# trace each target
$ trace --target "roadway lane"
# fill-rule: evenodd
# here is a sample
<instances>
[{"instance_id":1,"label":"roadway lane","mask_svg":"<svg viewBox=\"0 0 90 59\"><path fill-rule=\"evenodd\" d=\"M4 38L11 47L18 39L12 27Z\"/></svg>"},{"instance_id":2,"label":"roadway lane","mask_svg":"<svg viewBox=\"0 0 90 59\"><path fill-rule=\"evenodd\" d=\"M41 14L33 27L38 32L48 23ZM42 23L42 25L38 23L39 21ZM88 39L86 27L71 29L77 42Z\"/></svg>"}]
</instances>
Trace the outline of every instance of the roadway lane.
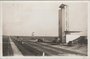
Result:
<instances>
[{"instance_id":1,"label":"roadway lane","mask_svg":"<svg viewBox=\"0 0 90 59\"><path fill-rule=\"evenodd\" d=\"M68 55L75 55L82 56L86 56L86 54L84 54L72 51L69 50L56 47L54 47L51 45L44 43L40 43L38 42L36 43L47 48L52 49L56 51L60 52L59 56L60 55L64 55L63 54ZM61 53L62 52L62 54Z\"/></svg>"},{"instance_id":2,"label":"roadway lane","mask_svg":"<svg viewBox=\"0 0 90 59\"><path fill-rule=\"evenodd\" d=\"M28 44L27 45L36 49L43 52L47 55L52 55L50 56L55 55L59 56L62 55L60 56L65 55L72 55L85 56L85 55L75 52L66 50L64 49L53 47L49 45L45 45L40 43L41 42L35 42L35 43L28 41L25 42L24 40L24 44Z\"/></svg>"},{"instance_id":3,"label":"roadway lane","mask_svg":"<svg viewBox=\"0 0 90 59\"><path fill-rule=\"evenodd\" d=\"M7 36L3 37L3 56L13 56L13 52L12 49L9 38L10 37Z\"/></svg>"},{"instance_id":4,"label":"roadway lane","mask_svg":"<svg viewBox=\"0 0 90 59\"><path fill-rule=\"evenodd\" d=\"M31 51L36 49L31 48L26 45L23 44L23 46L19 40L18 42L18 39L12 37L12 41L16 44L17 48L20 50L24 57L25 56L35 56L36 54L36 52L34 51L35 52ZM28 50L28 48L29 48L29 49Z\"/></svg>"},{"instance_id":5,"label":"roadway lane","mask_svg":"<svg viewBox=\"0 0 90 59\"><path fill-rule=\"evenodd\" d=\"M34 55L32 56L45 56L43 55L48 56L65 56L68 55L66 56L70 55L74 55L75 56L76 55L81 56L83 55L75 52L74 52L63 49L50 46L50 45L41 44L41 42L37 42L27 41L25 39L21 39L13 38L12 39L17 46L20 51L21 51L24 56L28 56L26 55L30 56ZM27 51L31 54L26 54L28 53L25 51Z\"/></svg>"},{"instance_id":6,"label":"roadway lane","mask_svg":"<svg viewBox=\"0 0 90 59\"><path fill-rule=\"evenodd\" d=\"M12 41L10 37L9 36L10 43L13 51L13 55L16 56L24 56L22 54L13 41Z\"/></svg>"}]
</instances>

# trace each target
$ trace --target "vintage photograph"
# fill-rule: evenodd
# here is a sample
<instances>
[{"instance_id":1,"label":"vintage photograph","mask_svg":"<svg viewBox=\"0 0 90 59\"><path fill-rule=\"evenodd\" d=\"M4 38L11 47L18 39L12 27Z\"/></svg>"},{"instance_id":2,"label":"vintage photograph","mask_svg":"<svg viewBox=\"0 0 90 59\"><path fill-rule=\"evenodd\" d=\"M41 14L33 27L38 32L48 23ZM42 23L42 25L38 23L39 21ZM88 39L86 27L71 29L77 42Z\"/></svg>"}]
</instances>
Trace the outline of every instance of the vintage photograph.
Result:
<instances>
[{"instance_id":1,"label":"vintage photograph","mask_svg":"<svg viewBox=\"0 0 90 59\"><path fill-rule=\"evenodd\" d=\"M88 56L88 46L87 29L88 11L88 3L86 2L71 2L53 1L13 1L15 2L7 1L3 1L2 4L2 11L3 27L2 44L2 54L4 57L7 56L42 56Z\"/></svg>"}]
</instances>

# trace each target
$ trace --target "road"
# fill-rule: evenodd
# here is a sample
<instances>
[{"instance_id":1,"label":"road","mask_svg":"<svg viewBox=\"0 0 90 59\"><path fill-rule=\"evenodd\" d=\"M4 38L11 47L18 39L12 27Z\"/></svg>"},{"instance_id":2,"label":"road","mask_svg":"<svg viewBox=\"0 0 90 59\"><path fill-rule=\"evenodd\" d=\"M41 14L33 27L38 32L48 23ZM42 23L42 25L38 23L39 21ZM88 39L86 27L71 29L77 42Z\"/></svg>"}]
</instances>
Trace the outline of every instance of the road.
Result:
<instances>
[{"instance_id":1,"label":"road","mask_svg":"<svg viewBox=\"0 0 90 59\"><path fill-rule=\"evenodd\" d=\"M13 53L12 48L10 42L9 37L3 37L3 56L13 56Z\"/></svg>"},{"instance_id":2,"label":"road","mask_svg":"<svg viewBox=\"0 0 90 59\"><path fill-rule=\"evenodd\" d=\"M40 43L42 42L35 42L29 41L25 41L25 39L19 38L20 39L16 38L10 37L12 38L7 39L13 41L17 47L17 48L20 52L19 51L17 55L20 54L18 55L22 54L24 56L65 56L72 55L76 56L74 55L79 56L85 56L82 54L70 51L56 47L52 47L52 46L45 44L47 45ZM15 53L13 51L16 49L12 49L11 53L13 54L11 55L15 55ZM13 46L11 45L10 45L8 46ZM4 52L5 52L5 51L4 50ZM9 52L10 52L10 51L9 50Z\"/></svg>"}]
</instances>

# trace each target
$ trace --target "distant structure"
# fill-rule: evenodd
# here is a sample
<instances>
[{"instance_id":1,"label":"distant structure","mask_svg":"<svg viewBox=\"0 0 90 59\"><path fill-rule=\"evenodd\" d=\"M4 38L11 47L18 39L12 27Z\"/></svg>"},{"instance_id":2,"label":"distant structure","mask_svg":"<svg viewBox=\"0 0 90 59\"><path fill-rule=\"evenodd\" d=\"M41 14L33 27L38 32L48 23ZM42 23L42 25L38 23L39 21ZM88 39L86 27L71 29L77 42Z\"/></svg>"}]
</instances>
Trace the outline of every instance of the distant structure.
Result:
<instances>
[{"instance_id":1,"label":"distant structure","mask_svg":"<svg viewBox=\"0 0 90 59\"><path fill-rule=\"evenodd\" d=\"M32 32L32 36L34 36L34 33L36 32Z\"/></svg>"}]
</instances>

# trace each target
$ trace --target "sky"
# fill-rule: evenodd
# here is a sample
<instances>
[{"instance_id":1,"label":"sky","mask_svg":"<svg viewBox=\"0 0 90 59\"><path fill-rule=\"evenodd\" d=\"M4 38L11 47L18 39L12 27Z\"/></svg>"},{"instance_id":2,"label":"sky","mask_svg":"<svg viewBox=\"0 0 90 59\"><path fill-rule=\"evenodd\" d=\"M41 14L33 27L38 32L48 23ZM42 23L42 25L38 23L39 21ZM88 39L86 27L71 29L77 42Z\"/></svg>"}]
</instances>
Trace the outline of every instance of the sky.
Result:
<instances>
[{"instance_id":1,"label":"sky","mask_svg":"<svg viewBox=\"0 0 90 59\"><path fill-rule=\"evenodd\" d=\"M60 4L63 3L68 5L69 7L68 15L69 19L69 29L72 30L76 30L80 31L79 30L83 32L82 35L86 35L87 33L86 34L87 28L87 15L88 17L87 12L88 14L87 9L87 3L79 3L75 2L77 3L71 2L72 3L68 2L69 3L65 2L60 2L56 1L52 2L44 2L46 1L42 2L44 1L41 2L37 1L39 2L34 2L34 1L32 2L2 2L2 8L3 12L2 10L3 26L3 35L14 35L27 36L31 36L33 31L34 33L34 35L39 36L58 36L58 19L59 21L58 17L59 19L58 13Z\"/></svg>"}]
</instances>

